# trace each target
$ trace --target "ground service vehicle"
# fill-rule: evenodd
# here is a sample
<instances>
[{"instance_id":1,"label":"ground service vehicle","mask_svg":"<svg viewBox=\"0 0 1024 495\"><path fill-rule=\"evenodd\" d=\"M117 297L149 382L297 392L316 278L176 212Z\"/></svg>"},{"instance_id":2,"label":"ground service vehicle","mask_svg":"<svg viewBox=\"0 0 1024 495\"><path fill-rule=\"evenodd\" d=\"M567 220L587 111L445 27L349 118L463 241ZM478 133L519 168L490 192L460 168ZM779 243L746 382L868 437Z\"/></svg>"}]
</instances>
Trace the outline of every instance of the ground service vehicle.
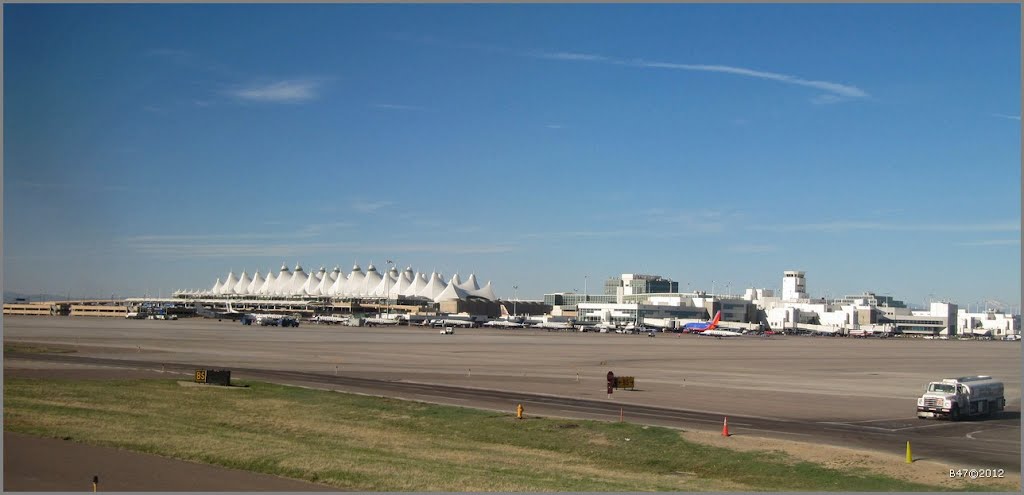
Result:
<instances>
[{"instance_id":1,"label":"ground service vehicle","mask_svg":"<svg viewBox=\"0 0 1024 495\"><path fill-rule=\"evenodd\" d=\"M996 380L989 376L967 376L969 377L947 378L929 384L923 396L917 399L917 418L928 418L947 417L954 422L965 416L986 416L1004 409L1005 403L1003 383Z\"/></svg>"}]
</instances>

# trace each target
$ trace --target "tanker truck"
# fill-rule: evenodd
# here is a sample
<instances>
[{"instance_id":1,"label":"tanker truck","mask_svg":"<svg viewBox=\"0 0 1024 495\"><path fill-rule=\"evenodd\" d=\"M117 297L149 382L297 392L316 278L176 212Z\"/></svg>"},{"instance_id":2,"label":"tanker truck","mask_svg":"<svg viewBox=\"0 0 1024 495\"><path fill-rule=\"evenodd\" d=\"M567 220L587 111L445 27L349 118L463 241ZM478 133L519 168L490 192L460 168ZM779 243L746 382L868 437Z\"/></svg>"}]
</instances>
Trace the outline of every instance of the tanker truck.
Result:
<instances>
[{"instance_id":1,"label":"tanker truck","mask_svg":"<svg viewBox=\"0 0 1024 495\"><path fill-rule=\"evenodd\" d=\"M1005 406L1004 389L1003 383L995 380L990 376L967 376L969 377L946 378L936 382L929 383L923 396L917 399L917 415L919 419L945 417L955 422L965 416L987 416L1003 410Z\"/></svg>"}]
</instances>

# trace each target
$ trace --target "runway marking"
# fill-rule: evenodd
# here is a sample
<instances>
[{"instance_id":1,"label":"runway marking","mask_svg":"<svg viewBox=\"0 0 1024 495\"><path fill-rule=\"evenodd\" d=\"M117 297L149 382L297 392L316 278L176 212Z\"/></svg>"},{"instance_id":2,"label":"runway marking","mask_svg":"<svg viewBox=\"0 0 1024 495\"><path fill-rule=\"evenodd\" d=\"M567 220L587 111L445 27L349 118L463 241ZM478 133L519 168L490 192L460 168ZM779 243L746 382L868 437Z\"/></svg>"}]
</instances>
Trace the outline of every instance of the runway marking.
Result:
<instances>
[{"instance_id":1,"label":"runway marking","mask_svg":"<svg viewBox=\"0 0 1024 495\"><path fill-rule=\"evenodd\" d=\"M1010 440L987 439L978 439L973 436L975 434L987 431L992 431L989 429L984 429L968 433L965 435L968 439L986 442L998 443L1015 444L1019 444L1019 442L1009 441Z\"/></svg>"},{"instance_id":2,"label":"runway marking","mask_svg":"<svg viewBox=\"0 0 1024 495\"><path fill-rule=\"evenodd\" d=\"M892 431L899 431L933 427L952 426L948 424L936 423L934 424L922 425L906 427L893 429Z\"/></svg>"}]
</instances>

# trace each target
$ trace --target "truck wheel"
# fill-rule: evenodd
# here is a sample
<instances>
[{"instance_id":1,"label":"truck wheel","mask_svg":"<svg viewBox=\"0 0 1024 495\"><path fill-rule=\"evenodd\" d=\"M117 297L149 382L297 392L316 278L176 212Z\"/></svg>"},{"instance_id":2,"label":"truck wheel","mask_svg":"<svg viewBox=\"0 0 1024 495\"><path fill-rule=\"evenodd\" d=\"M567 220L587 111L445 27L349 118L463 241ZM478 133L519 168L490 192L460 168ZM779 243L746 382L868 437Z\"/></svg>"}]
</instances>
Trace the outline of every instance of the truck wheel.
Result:
<instances>
[{"instance_id":1,"label":"truck wheel","mask_svg":"<svg viewBox=\"0 0 1024 495\"><path fill-rule=\"evenodd\" d=\"M960 411L958 405L954 405L951 410L950 413L950 420L953 421L958 421L961 419L960 416Z\"/></svg>"}]
</instances>

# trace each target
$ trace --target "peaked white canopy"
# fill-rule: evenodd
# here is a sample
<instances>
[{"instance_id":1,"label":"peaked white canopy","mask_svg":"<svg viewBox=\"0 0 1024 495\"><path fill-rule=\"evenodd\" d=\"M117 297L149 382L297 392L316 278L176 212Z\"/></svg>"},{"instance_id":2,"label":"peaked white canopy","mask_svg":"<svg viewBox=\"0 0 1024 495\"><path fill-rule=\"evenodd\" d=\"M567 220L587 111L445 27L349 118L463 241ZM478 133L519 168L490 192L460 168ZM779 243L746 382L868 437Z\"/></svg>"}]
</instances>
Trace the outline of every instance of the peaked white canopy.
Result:
<instances>
[{"instance_id":1,"label":"peaked white canopy","mask_svg":"<svg viewBox=\"0 0 1024 495\"><path fill-rule=\"evenodd\" d=\"M252 281L249 277L246 271L243 270L243 272L239 280L234 287L234 294L244 295L248 293L248 288Z\"/></svg>"},{"instance_id":2,"label":"peaked white canopy","mask_svg":"<svg viewBox=\"0 0 1024 495\"><path fill-rule=\"evenodd\" d=\"M492 301L498 300L494 292L490 281L488 281L483 288L476 291L470 292L467 294L471 296L480 297Z\"/></svg>"},{"instance_id":3,"label":"peaked white canopy","mask_svg":"<svg viewBox=\"0 0 1024 495\"><path fill-rule=\"evenodd\" d=\"M476 291L480 289L475 274L471 274L466 282L456 285L461 289L470 292Z\"/></svg>"},{"instance_id":4,"label":"peaked white canopy","mask_svg":"<svg viewBox=\"0 0 1024 495\"><path fill-rule=\"evenodd\" d=\"M268 295L272 294L273 287L276 285L276 278L273 272L268 270L268 274L263 284L259 290L257 294L264 295Z\"/></svg>"},{"instance_id":5,"label":"peaked white canopy","mask_svg":"<svg viewBox=\"0 0 1024 495\"><path fill-rule=\"evenodd\" d=\"M265 281L260 274L258 270L255 273L253 278L246 290L246 293L250 295L258 294L258 293Z\"/></svg>"},{"instance_id":6,"label":"peaked white canopy","mask_svg":"<svg viewBox=\"0 0 1024 495\"><path fill-rule=\"evenodd\" d=\"M417 295L428 299L433 300L445 290L446 284L438 272L433 272L430 279L427 284Z\"/></svg>"},{"instance_id":7,"label":"peaked white canopy","mask_svg":"<svg viewBox=\"0 0 1024 495\"><path fill-rule=\"evenodd\" d=\"M365 278L365 274L358 265L354 265L352 271L349 275L344 287L343 296L350 296L357 292L362 285Z\"/></svg>"},{"instance_id":8,"label":"peaked white canopy","mask_svg":"<svg viewBox=\"0 0 1024 495\"><path fill-rule=\"evenodd\" d=\"M221 288L220 293L226 295L234 294L234 286L237 284L238 280L233 273L234 272L229 272L228 276Z\"/></svg>"},{"instance_id":9,"label":"peaked white canopy","mask_svg":"<svg viewBox=\"0 0 1024 495\"><path fill-rule=\"evenodd\" d=\"M456 274L441 293L433 298L433 302L438 302L450 300L462 300L466 298L466 292L456 286L455 281L457 278L457 274Z\"/></svg>"}]
</instances>

